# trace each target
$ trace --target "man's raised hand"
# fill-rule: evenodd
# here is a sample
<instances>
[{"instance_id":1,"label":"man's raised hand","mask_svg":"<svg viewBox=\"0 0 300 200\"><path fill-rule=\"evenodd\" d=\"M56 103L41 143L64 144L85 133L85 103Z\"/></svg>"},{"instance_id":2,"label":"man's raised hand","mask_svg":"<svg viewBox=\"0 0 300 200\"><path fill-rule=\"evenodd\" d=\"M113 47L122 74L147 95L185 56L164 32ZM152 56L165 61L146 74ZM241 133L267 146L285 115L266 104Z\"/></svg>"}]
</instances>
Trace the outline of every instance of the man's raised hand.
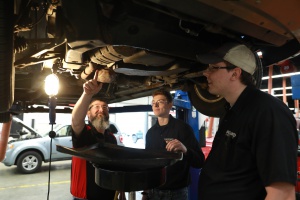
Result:
<instances>
[{"instance_id":1,"label":"man's raised hand","mask_svg":"<svg viewBox=\"0 0 300 200\"><path fill-rule=\"evenodd\" d=\"M101 83L97 81L98 77L98 75L99 71L97 69L94 75L94 78L87 81L83 84L83 89L86 94L92 94L92 95L96 94L101 90L103 83Z\"/></svg>"}]
</instances>

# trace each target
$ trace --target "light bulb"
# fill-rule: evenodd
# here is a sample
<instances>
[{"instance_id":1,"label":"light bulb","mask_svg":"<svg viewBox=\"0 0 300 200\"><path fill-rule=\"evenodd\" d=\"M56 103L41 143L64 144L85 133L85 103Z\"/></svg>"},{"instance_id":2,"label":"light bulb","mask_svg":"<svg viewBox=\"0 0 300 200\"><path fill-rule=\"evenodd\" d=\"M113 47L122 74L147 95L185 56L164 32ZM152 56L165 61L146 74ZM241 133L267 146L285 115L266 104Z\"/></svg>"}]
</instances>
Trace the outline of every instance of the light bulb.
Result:
<instances>
[{"instance_id":1,"label":"light bulb","mask_svg":"<svg viewBox=\"0 0 300 200\"><path fill-rule=\"evenodd\" d=\"M45 80L45 91L47 95L52 96L53 96L57 95L59 88L59 81L58 77L54 74L51 74L47 76Z\"/></svg>"}]
</instances>

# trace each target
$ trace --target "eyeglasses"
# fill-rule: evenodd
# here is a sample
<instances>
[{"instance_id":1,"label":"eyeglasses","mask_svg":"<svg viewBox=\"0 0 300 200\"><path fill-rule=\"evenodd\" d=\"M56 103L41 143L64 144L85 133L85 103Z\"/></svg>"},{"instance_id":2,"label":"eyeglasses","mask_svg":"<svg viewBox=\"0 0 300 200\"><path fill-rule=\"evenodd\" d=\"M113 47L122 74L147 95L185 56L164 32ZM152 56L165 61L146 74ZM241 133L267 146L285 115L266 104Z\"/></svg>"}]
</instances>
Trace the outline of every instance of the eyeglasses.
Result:
<instances>
[{"instance_id":1,"label":"eyeglasses","mask_svg":"<svg viewBox=\"0 0 300 200\"><path fill-rule=\"evenodd\" d=\"M208 72L213 72L220 69L233 69L237 67L235 66L231 66L221 67L212 65L208 65L210 66L206 69Z\"/></svg>"},{"instance_id":2,"label":"eyeglasses","mask_svg":"<svg viewBox=\"0 0 300 200\"><path fill-rule=\"evenodd\" d=\"M162 105L166 103L168 103L168 101L166 100L161 99L159 100L158 100L155 102L152 101L152 105L151 103L152 106L156 106L156 107L160 105Z\"/></svg>"},{"instance_id":3,"label":"eyeglasses","mask_svg":"<svg viewBox=\"0 0 300 200\"><path fill-rule=\"evenodd\" d=\"M101 107L103 111L104 110L108 110L110 108L106 105L91 105L89 108L90 111L92 108L96 108L94 109L99 110Z\"/></svg>"}]
</instances>

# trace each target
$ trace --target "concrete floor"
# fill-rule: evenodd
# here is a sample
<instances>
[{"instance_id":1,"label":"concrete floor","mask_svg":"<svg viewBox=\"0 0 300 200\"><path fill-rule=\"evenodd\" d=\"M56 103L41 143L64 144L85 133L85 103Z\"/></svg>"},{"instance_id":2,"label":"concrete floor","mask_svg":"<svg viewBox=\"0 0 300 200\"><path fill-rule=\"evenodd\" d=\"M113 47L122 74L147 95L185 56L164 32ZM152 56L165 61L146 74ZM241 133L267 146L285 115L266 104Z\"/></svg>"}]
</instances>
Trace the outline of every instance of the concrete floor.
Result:
<instances>
[{"instance_id":1,"label":"concrete floor","mask_svg":"<svg viewBox=\"0 0 300 200\"><path fill-rule=\"evenodd\" d=\"M44 163L40 172L32 174L21 174L17 172L16 166L7 167L2 163L0 163L0 199L9 199L32 200L71 200L72 196L70 193L70 177L71 161L61 161L57 162L51 162L50 180L51 184L50 186L49 197L48 192L49 163ZM125 194L127 200L141 200L142 197L139 191L134 193L136 194L130 197L128 193ZM135 198L131 197L135 196Z\"/></svg>"},{"instance_id":2,"label":"concrete floor","mask_svg":"<svg viewBox=\"0 0 300 200\"><path fill-rule=\"evenodd\" d=\"M48 189L49 163L43 163L41 172L30 174L20 174L17 170L16 166L7 167L2 163L0 163L0 175L1 179L0 184L0 199L9 199L32 200L71 200L72 198L70 191L70 171L71 161L60 161L51 163L50 179L51 185L50 184L49 199L48 196Z\"/></svg>"}]
</instances>

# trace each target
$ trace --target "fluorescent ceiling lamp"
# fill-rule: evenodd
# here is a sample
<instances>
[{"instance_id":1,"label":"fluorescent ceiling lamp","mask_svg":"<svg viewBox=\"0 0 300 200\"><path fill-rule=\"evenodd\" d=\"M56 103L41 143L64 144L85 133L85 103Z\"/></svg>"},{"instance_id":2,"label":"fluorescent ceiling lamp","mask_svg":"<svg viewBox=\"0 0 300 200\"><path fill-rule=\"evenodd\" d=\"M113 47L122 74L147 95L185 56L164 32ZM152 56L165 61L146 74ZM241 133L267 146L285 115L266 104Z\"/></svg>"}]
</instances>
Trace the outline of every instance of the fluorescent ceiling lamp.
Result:
<instances>
[{"instance_id":1,"label":"fluorescent ceiling lamp","mask_svg":"<svg viewBox=\"0 0 300 200\"><path fill-rule=\"evenodd\" d=\"M281 87L277 87L279 88L272 88L271 90L275 91L278 90L282 90L285 88ZM292 89L292 88L290 85L289 87L285 87L286 90ZM261 89L261 91L268 92L268 89Z\"/></svg>"},{"instance_id":2,"label":"fluorescent ceiling lamp","mask_svg":"<svg viewBox=\"0 0 300 200\"><path fill-rule=\"evenodd\" d=\"M275 94L272 96L279 97L283 96L283 94ZM292 96L292 93L287 93L286 96Z\"/></svg>"},{"instance_id":3,"label":"fluorescent ceiling lamp","mask_svg":"<svg viewBox=\"0 0 300 200\"><path fill-rule=\"evenodd\" d=\"M299 75L300 73L300 72L293 72L295 73L290 73L278 75L273 75L272 78L273 80L275 78L288 77L295 75ZM269 79L269 76L265 76L267 77L262 77L262 80L266 80Z\"/></svg>"},{"instance_id":4,"label":"fluorescent ceiling lamp","mask_svg":"<svg viewBox=\"0 0 300 200\"><path fill-rule=\"evenodd\" d=\"M260 51L258 51L256 52L259 57L263 56L262 55L262 52Z\"/></svg>"}]
</instances>

